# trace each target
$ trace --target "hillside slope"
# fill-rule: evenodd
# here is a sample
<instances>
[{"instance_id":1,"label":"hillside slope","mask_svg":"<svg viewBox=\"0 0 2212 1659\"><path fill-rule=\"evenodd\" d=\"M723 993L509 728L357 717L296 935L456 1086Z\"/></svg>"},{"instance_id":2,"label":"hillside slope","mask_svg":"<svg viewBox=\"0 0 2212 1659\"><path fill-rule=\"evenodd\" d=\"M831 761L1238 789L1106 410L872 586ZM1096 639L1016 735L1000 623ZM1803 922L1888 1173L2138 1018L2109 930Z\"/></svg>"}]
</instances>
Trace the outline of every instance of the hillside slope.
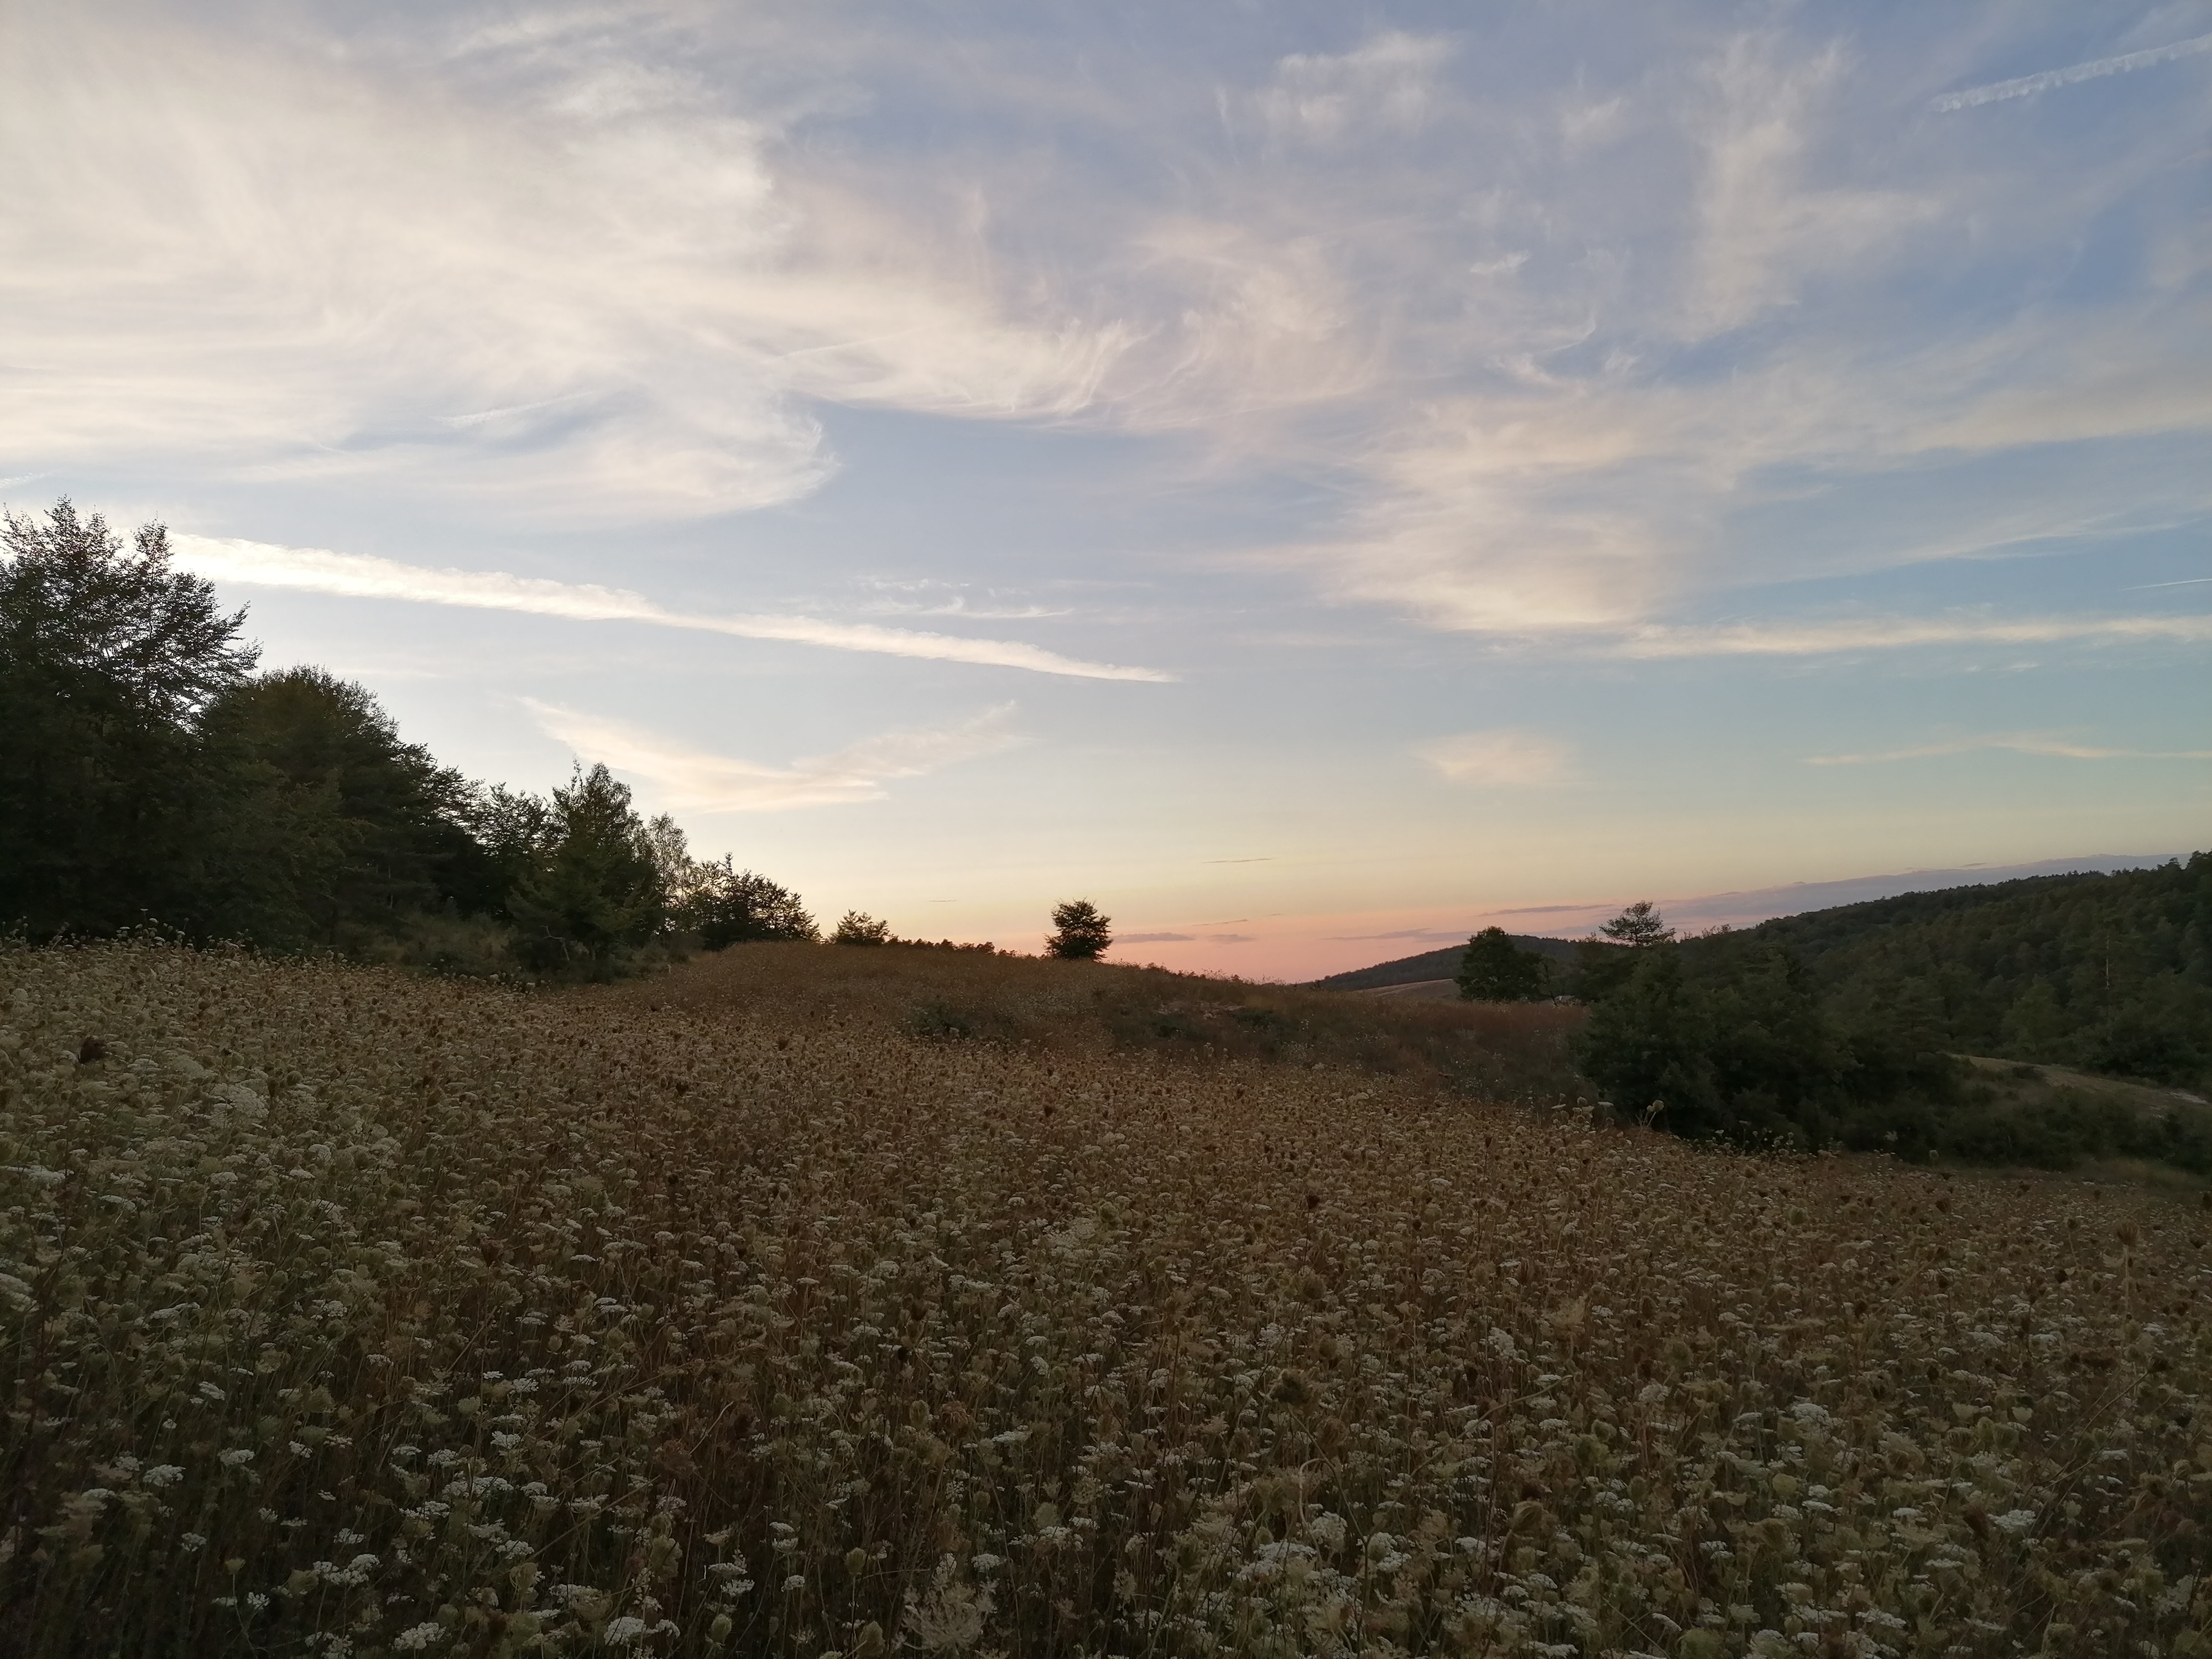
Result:
<instances>
[{"instance_id":1,"label":"hillside slope","mask_svg":"<svg viewBox=\"0 0 2212 1659\"><path fill-rule=\"evenodd\" d=\"M1439 1103L1435 1090L1344 1071L917 1039L848 1012L806 1016L804 990L662 1006L146 946L0 953L0 1380L11 1401L0 1577L9 1655L550 1652L884 1659L894 1651L1077 1655L1640 1654L1700 1659L1829 1651L2197 1653L2212 1615L2198 1573L2212 1508L2203 1212L2142 1191L1945 1177L1878 1160L1746 1158L1557 1114ZM826 947L787 967L848 971Z\"/></svg>"},{"instance_id":2,"label":"hillside slope","mask_svg":"<svg viewBox=\"0 0 2212 1659\"><path fill-rule=\"evenodd\" d=\"M2090 1072L2193 1086L2212 1081L2212 854L2151 870L2057 876L1901 896L1769 921L1738 933L1685 943L1690 967L1774 945L1803 963L1824 1001L1855 1024L1880 1022L1929 1048L2079 1066Z\"/></svg>"},{"instance_id":3,"label":"hillside slope","mask_svg":"<svg viewBox=\"0 0 2212 1659\"><path fill-rule=\"evenodd\" d=\"M1466 946L1464 941L1449 946L1324 977L1310 982L1315 988L1340 990L1355 990L1456 977ZM1512 935L1514 945L1562 965L1573 962L1577 942L1536 936Z\"/></svg>"},{"instance_id":4,"label":"hillside slope","mask_svg":"<svg viewBox=\"0 0 2212 1659\"><path fill-rule=\"evenodd\" d=\"M1558 1103L1591 1097L1568 1054L1568 1038L1583 1020L1581 1010L1539 1005L1391 1004L1303 988L1126 966L921 946L842 947L758 941L696 958L668 973L593 994L627 1005L687 1008L722 1017L761 1018L1073 1056L1123 1053L1198 1063L1322 1064L1425 1083L1493 1100Z\"/></svg>"}]
</instances>

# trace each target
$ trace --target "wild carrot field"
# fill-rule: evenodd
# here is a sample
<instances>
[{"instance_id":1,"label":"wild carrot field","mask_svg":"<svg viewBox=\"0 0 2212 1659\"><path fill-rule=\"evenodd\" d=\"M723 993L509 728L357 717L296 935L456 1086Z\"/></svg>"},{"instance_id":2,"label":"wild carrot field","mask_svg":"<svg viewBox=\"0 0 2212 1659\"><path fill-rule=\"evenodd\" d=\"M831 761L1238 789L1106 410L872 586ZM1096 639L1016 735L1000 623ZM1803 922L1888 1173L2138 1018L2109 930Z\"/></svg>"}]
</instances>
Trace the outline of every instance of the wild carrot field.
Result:
<instances>
[{"instance_id":1,"label":"wild carrot field","mask_svg":"<svg viewBox=\"0 0 2212 1659\"><path fill-rule=\"evenodd\" d=\"M1346 1070L922 1039L851 1017L796 1020L763 999L511 993L376 970L127 947L0 952L0 1302L9 1415L0 1494L0 1650L23 1655L774 1654L1233 1655L2183 1655L2208 1652L2212 1460L2204 1212L2194 1197L1910 1170L1870 1162L1753 1160Z\"/></svg>"}]
</instances>

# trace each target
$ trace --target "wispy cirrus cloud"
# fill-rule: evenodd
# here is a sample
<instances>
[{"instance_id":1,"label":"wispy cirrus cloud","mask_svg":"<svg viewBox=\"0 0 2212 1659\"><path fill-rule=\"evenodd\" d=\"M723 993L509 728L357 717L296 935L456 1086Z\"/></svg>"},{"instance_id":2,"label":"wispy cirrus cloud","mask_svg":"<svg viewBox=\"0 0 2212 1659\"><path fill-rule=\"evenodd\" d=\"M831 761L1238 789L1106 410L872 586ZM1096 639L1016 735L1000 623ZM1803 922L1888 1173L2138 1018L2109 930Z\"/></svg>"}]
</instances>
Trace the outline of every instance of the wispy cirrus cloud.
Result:
<instances>
[{"instance_id":1,"label":"wispy cirrus cloud","mask_svg":"<svg viewBox=\"0 0 2212 1659\"><path fill-rule=\"evenodd\" d=\"M775 767L702 750L631 723L532 700L524 704L546 732L569 745L580 758L647 781L657 804L678 811L758 812L871 802L887 799L889 781L922 775L951 764L1013 748L1026 740L1012 728L1012 705L995 707L951 726L894 731L860 741L828 755Z\"/></svg>"},{"instance_id":2,"label":"wispy cirrus cloud","mask_svg":"<svg viewBox=\"0 0 2212 1659\"><path fill-rule=\"evenodd\" d=\"M1457 783L1518 787L1551 785L1572 780L1572 748L1559 740L1538 733L1512 729L1496 729L1450 735L1417 745L1414 752L1448 781Z\"/></svg>"},{"instance_id":3,"label":"wispy cirrus cloud","mask_svg":"<svg viewBox=\"0 0 2212 1659\"><path fill-rule=\"evenodd\" d=\"M700 614L673 610L628 590L489 572L430 568L375 556L189 535L171 538L180 563L211 579L347 596L509 611L592 622L629 622L842 650L1012 668L1067 677L1158 683L1175 678L1164 671L1083 661L1021 642L979 639L794 616Z\"/></svg>"},{"instance_id":4,"label":"wispy cirrus cloud","mask_svg":"<svg viewBox=\"0 0 2212 1659\"><path fill-rule=\"evenodd\" d=\"M1804 763L1817 766L1862 765L1949 757L1977 751L1993 750L2083 761L2118 760L2212 761L2212 750L2157 750L2111 747L2084 743L2057 732L2020 732L1970 736L1879 751L1804 757Z\"/></svg>"}]
</instances>

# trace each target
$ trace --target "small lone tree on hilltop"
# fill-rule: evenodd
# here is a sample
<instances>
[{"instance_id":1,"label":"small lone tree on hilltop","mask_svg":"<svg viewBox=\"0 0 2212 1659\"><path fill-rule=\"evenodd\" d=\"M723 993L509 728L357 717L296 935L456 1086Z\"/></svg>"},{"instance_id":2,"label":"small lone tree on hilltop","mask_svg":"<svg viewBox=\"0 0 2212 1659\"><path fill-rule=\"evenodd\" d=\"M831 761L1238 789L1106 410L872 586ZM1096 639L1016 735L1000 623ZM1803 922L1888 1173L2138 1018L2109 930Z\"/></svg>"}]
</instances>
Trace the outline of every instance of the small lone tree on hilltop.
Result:
<instances>
[{"instance_id":1,"label":"small lone tree on hilltop","mask_svg":"<svg viewBox=\"0 0 2212 1659\"><path fill-rule=\"evenodd\" d=\"M1537 1000L1545 994L1548 964L1535 953L1520 949L1501 927L1492 926L1472 936L1463 955L1456 981L1462 999L1500 1002Z\"/></svg>"},{"instance_id":2,"label":"small lone tree on hilltop","mask_svg":"<svg viewBox=\"0 0 2212 1659\"><path fill-rule=\"evenodd\" d=\"M1048 953L1056 958L1076 960L1095 960L1103 954L1111 945L1110 920L1086 899L1057 904L1051 915L1056 931L1045 941Z\"/></svg>"}]
</instances>

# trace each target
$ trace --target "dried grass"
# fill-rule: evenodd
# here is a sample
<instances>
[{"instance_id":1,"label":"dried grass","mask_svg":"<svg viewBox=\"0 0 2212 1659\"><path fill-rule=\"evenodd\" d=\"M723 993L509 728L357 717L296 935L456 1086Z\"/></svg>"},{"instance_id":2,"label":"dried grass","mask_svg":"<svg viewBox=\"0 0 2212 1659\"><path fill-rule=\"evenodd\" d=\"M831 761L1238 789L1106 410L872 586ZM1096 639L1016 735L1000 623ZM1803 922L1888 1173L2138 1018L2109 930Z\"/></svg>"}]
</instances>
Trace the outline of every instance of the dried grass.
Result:
<instances>
[{"instance_id":1,"label":"dried grass","mask_svg":"<svg viewBox=\"0 0 2212 1659\"><path fill-rule=\"evenodd\" d=\"M2201 1654L2212 1608L2200 1575L2212 1502L2203 1213L2158 1194L1942 1176L1865 1161L1744 1159L1547 1113L1443 1104L1434 1089L1346 1071L915 1040L850 1013L799 1020L769 1000L700 1012L599 994L534 997L377 970L116 946L0 955L0 1310L6 1325L0 1649L20 1654L842 1654L1654 1655Z\"/></svg>"},{"instance_id":2,"label":"dried grass","mask_svg":"<svg viewBox=\"0 0 2212 1659\"><path fill-rule=\"evenodd\" d=\"M762 942L694 959L665 975L605 991L617 1003L690 1010L702 1015L969 1040L1070 1056L1143 1053L1197 1061L1240 1060L1342 1066L1472 1091L1488 1100L1552 1103L1595 1098L1573 1066L1566 1039L1586 1018L1585 1009L1548 1005L1405 1001L1133 967L930 947L833 948Z\"/></svg>"}]
</instances>

